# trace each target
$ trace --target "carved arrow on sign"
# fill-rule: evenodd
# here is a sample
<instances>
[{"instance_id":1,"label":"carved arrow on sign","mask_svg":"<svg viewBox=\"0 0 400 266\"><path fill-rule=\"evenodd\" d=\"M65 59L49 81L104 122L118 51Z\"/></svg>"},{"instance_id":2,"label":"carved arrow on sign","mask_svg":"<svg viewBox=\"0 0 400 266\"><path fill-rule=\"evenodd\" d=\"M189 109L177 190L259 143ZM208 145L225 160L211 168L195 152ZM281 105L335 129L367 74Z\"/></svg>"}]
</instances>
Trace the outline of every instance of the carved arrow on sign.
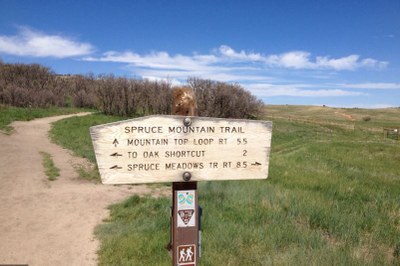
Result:
<instances>
[{"instance_id":1,"label":"carved arrow on sign","mask_svg":"<svg viewBox=\"0 0 400 266\"><path fill-rule=\"evenodd\" d=\"M255 166L260 166L262 164L260 163L256 162L251 165Z\"/></svg>"},{"instance_id":2,"label":"carved arrow on sign","mask_svg":"<svg viewBox=\"0 0 400 266\"><path fill-rule=\"evenodd\" d=\"M116 138L113 142L113 143L116 148L119 143L117 139Z\"/></svg>"},{"instance_id":3,"label":"carved arrow on sign","mask_svg":"<svg viewBox=\"0 0 400 266\"><path fill-rule=\"evenodd\" d=\"M115 169L113 170L121 169L123 168L117 165L113 165L115 166L110 167L110 169Z\"/></svg>"},{"instance_id":4,"label":"carved arrow on sign","mask_svg":"<svg viewBox=\"0 0 400 266\"><path fill-rule=\"evenodd\" d=\"M109 156L118 157L123 155L121 154L120 154L117 152L114 153Z\"/></svg>"}]
</instances>

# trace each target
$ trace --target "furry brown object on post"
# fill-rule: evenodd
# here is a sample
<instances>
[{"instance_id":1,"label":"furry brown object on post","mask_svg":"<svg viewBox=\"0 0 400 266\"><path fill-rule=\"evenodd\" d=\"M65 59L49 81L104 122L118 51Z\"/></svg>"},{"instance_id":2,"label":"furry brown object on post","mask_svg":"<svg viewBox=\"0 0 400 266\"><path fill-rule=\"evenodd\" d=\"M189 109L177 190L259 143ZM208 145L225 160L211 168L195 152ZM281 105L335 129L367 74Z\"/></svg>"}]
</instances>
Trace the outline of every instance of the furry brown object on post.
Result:
<instances>
[{"instance_id":1,"label":"furry brown object on post","mask_svg":"<svg viewBox=\"0 0 400 266\"><path fill-rule=\"evenodd\" d=\"M193 116L197 116L197 107L195 95L192 89L185 87L177 87L179 88L174 88L172 92L173 96L172 114L175 115Z\"/></svg>"}]
</instances>

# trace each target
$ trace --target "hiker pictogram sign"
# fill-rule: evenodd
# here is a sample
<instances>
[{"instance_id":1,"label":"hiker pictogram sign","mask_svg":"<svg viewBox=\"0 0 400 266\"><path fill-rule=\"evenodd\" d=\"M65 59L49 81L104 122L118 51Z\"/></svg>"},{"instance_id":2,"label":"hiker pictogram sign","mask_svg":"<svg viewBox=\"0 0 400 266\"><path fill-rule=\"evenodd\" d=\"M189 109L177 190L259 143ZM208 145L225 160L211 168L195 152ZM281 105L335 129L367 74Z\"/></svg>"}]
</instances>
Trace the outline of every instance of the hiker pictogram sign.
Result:
<instances>
[{"instance_id":1,"label":"hiker pictogram sign","mask_svg":"<svg viewBox=\"0 0 400 266\"><path fill-rule=\"evenodd\" d=\"M184 266L191 265L195 265L196 261L196 245L192 244L190 245L182 245L178 246L177 251L177 259L178 265L186 265Z\"/></svg>"}]
</instances>

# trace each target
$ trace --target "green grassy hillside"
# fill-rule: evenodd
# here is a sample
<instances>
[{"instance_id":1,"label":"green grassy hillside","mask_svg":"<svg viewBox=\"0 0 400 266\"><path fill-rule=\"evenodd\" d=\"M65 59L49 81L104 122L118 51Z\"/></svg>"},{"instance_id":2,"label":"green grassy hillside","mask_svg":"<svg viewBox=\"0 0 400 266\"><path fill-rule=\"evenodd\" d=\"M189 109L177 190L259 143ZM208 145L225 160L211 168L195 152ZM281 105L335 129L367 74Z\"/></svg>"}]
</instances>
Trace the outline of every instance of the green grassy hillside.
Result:
<instances>
[{"instance_id":1,"label":"green grassy hillside","mask_svg":"<svg viewBox=\"0 0 400 266\"><path fill-rule=\"evenodd\" d=\"M400 265L400 141L383 138L383 126L400 127L400 109L367 110L363 109L340 109L324 107L290 106L267 106L265 119L274 121L269 179L264 180L199 182L199 201L203 208L203 254L199 265ZM125 202L111 206L111 217L97 228L96 233L101 242L99 265L171 265L171 259L165 248L169 236L169 216L170 198L133 197ZM68 131L72 136L74 129L88 133L88 127L96 122L84 122L85 126L79 126L79 120L89 117L75 118ZM83 141L79 146L91 152L91 143ZM97 117L99 123L113 118ZM91 154L85 157L93 158Z\"/></svg>"},{"instance_id":2,"label":"green grassy hillside","mask_svg":"<svg viewBox=\"0 0 400 266\"><path fill-rule=\"evenodd\" d=\"M274 119L294 120L307 123L326 124L330 124L350 129L355 129L373 131L382 131L382 127L390 127L395 126L400 127L399 120L400 108L371 109L349 108L334 108L315 106L275 105L266 106L267 117Z\"/></svg>"}]
</instances>

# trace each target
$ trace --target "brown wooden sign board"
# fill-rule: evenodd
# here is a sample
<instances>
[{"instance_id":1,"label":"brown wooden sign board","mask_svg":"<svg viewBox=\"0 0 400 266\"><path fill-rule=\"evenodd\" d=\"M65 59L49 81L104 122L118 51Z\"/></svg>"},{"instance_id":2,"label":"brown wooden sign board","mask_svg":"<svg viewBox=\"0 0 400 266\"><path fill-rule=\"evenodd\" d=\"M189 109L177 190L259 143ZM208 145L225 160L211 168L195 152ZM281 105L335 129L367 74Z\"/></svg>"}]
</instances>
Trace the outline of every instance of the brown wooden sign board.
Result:
<instances>
[{"instance_id":1,"label":"brown wooden sign board","mask_svg":"<svg viewBox=\"0 0 400 266\"><path fill-rule=\"evenodd\" d=\"M226 180L257 179L267 179L271 144L272 122L247 120L158 115L144 117L91 127L90 131L97 161L103 184L125 184L171 182L181 182L183 173L187 172L191 173L191 181Z\"/></svg>"}]
</instances>

